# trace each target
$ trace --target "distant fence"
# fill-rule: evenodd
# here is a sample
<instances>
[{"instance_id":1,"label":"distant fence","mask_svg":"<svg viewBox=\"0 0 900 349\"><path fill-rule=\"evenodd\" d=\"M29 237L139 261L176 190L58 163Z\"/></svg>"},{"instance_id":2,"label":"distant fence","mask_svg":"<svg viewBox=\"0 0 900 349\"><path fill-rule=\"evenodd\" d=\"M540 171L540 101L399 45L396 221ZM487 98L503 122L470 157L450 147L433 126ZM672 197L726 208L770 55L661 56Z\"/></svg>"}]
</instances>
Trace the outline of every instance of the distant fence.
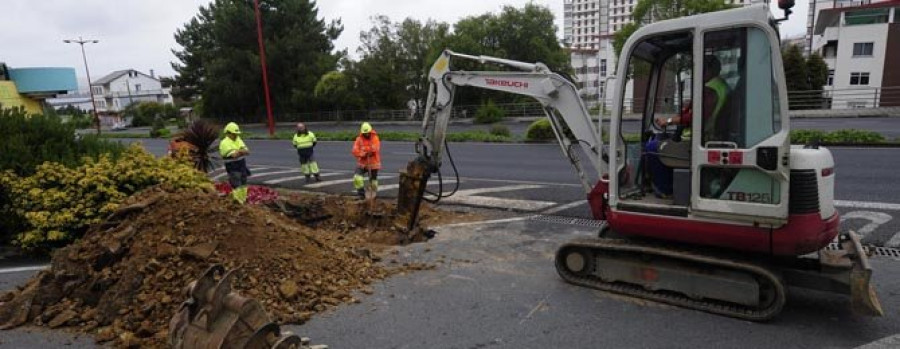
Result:
<instances>
[{"instance_id":1,"label":"distant fence","mask_svg":"<svg viewBox=\"0 0 900 349\"><path fill-rule=\"evenodd\" d=\"M824 109L831 110L900 107L900 86L894 87L872 87L826 90L802 91L792 91L788 93L789 107L792 110L815 110Z\"/></svg>"},{"instance_id":2,"label":"distant fence","mask_svg":"<svg viewBox=\"0 0 900 349\"><path fill-rule=\"evenodd\" d=\"M372 121L415 121L422 120L423 109L406 109L404 110L346 110L300 113L294 113L280 114L275 118L280 122L315 122L322 121L333 122L367 120ZM544 115L540 103L517 103L497 104L497 106L504 111L506 117L531 117ZM464 119L474 117L480 105L462 105L453 107L451 118Z\"/></svg>"}]
</instances>

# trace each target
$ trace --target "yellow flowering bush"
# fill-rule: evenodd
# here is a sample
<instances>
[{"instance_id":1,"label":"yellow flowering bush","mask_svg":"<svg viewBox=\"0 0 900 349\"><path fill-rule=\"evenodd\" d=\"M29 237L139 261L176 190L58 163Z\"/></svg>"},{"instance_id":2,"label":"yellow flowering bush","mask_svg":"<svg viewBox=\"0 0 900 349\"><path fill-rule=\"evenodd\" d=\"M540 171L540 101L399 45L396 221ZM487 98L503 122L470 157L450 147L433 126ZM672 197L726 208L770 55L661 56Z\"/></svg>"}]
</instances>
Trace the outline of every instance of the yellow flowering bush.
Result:
<instances>
[{"instance_id":1,"label":"yellow flowering bush","mask_svg":"<svg viewBox=\"0 0 900 349\"><path fill-rule=\"evenodd\" d=\"M17 219L15 242L27 249L54 247L63 245L80 236L89 225L98 223L118 208L120 202L137 191L156 185L163 184L176 189L193 188L212 190L213 186L206 174L196 171L188 164L168 157L157 158L138 145L132 145L115 160L110 155L103 155L95 160L87 157L79 167L70 168L58 163L46 162L37 167L35 174L22 178L9 171L0 174L0 215L14 215Z\"/></svg>"}]
</instances>

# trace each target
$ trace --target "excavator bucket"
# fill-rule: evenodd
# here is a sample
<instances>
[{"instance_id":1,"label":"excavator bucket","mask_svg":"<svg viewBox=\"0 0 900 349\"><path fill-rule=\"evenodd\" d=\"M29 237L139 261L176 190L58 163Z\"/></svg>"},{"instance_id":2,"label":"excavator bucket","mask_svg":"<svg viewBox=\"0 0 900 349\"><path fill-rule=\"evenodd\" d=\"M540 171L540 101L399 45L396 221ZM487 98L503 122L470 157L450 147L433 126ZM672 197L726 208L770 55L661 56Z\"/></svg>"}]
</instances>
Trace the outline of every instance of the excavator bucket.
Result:
<instances>
[{"instance_id":1,"label":"excavator bucket","mask_svg":"<svg viewBox=\"0 0 900 349\"><path fill-rule=\"evenodd\" d=\"M883 311L874 289L871 284L872 269L869 263L866 252L861 245L859 236L852 231L841 235L840 240L843 250L848 251L848 254L853 261L853 266L850 272L850 290L851 306L854 312L862 315L875 316L883 316Z\"/></svg>"},{"instance_id":2,"label":"excavator bucket","mask_svg":"<svg viewBox=\"0 0 900 349\"><path fill-rule=\"evenodd\" d=\"M285 349L293 348L302 349L322 349L328 347L319 345L315 346L309 345L309 339L299 337L288 332L281 332L280 327L271 320L258 301L238 295L230 287L235 275L234 271L226 272L222 265L213 265L199 278L189 284L185 290L187 299L170 321L169 336L169 343L172 348L179 349L233 348L254 349L272 348Z\"/></svg>"},{"instance_id":3,"label":"excavator bucket","mask_svg":"<svg viewBox=\"0 0 900 349\"><path fill-rule=\"evenodd\" d=\"M417 225L419 209L423 198L427 183L431 173L428 166L427 162L419 158L409 162L405 171L401 171L400 176L400 185L397 200L397 208L399 215L408 216L408 223L407 230L412 231Z\"/></svg>"}]
</instances>

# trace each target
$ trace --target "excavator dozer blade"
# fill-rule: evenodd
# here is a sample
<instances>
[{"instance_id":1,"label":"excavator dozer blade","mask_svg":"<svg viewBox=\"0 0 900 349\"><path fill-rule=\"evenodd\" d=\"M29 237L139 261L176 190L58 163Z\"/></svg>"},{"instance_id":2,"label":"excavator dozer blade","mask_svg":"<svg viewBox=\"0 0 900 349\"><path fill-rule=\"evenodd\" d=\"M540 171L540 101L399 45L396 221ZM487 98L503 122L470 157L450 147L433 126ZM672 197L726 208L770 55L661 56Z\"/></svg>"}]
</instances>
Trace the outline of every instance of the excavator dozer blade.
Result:
<instances>
[{"instance_id":1,"label":"excavator dozer blade","mask_svg":"<svg viewBox=\"0 0 900 349\"><path fill-rule=\"evenodd\" d=\"M169 344L174 349L242 348L246 349L283 348L310 349L328 347L319 345L311 346L308 339L301 338L288 332L282 332L279 326L273 323L258 301L241 296L230 288L235 275L234 271L226 272L222 265L213 265L199 278L188 285L185 290L187 299L170 321L169 330Z\"/></svg>"},{"instance_id":2,"label":"excavator dozer blade","mask_svg":"<svg viewBox=\"0 0 900 349\"><path fill-rule=\"evenodd\" d=\"M859 236L852 231L841 235L841 244L843 249L847 251L854 263L850 275L850 288L851 306L853 311L861 315L876 316L883 316L884 314L878 298L871 282L872 269L869 263L867 255L860 242Z\"/></svg>"}]
</instances>

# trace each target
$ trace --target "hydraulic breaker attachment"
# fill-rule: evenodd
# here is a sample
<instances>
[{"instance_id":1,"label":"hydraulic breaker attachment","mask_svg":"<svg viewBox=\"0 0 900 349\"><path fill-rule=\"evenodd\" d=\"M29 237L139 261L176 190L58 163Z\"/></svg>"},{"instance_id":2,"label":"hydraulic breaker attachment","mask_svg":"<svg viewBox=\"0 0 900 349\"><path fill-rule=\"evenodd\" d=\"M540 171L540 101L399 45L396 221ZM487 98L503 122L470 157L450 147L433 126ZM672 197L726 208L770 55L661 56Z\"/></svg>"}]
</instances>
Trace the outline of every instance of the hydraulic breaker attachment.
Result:
<instances>
[{"instance_id":1,"label":"hydraulic breaker attachment","mask_svg":"<svg viewBox=\"0 0 900 349\"><path fill-rule=\"evenodd\" d=\"M276 348L280 349L295 348L301 349L326 348L326 346L309 346L309 339L299 337L288 332L281 332L279 326L271 321L268 315L259 303L255 300L241 296L230 288L235 275L234 271L226 272L222 265L213 265L198 279L190 283L185 290L187 299L170 321L169 330L169 343L172 348L181 349L220 348L244 348L249 349Z\"/></svg>"},{"instance_id":2,"label":"hydraulic breaker attachment","mask_svg":"<svg viewBox=\"0 0 900 349\"><path fill-rule=\"evenodd\" d=\"M431 167L427 161L420 157L409 162L405 171L401 171L400 176L400 185L399 189L397 207L399 215L408 217L407 232L411 232L418 227L419 210L425 193L426 186L432 172Z\"/></svg>"}]
</instances>

